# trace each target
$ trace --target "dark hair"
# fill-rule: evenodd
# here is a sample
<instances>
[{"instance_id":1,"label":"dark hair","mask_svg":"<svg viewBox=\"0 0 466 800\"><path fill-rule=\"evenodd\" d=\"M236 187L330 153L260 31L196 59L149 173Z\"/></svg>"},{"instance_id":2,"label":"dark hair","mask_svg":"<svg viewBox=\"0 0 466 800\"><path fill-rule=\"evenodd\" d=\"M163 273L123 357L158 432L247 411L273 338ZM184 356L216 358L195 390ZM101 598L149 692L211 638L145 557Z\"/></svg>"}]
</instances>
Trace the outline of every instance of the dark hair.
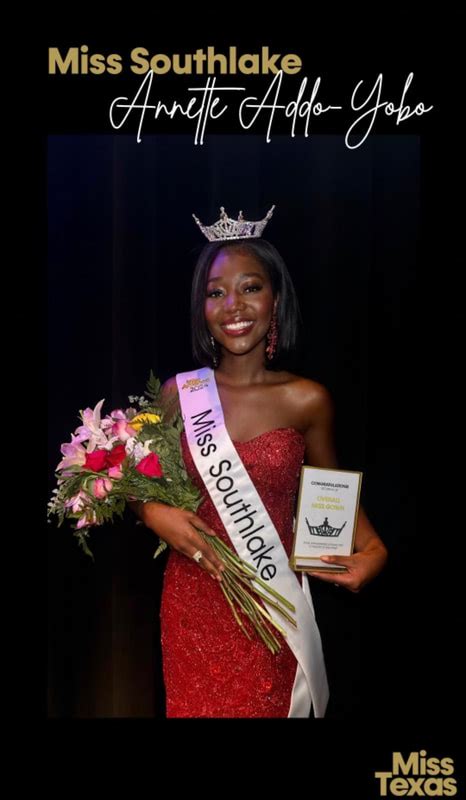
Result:
<instances>
[{"instance_id":1,"label":"dark hair","mask_svg":"<svg viewBox=\"0 0 466 800\"><path fill-rule=\"evenodd\" d=\"M205 320L204 309L208 276L213 262L220 251L234 249L249 254L258 260L266 270L272 286L273 296L280 295L277 311L278 337L276 352L272 361L266 361L265 367L272 369L278 369L292 362L298 343L298 326L302 322L296 293L289 273L285 263L275 247L263 239L212 242L205 246L197 261L193 277L191 297L192 347L194 359L202 365L214 366L213 353L209 331Z\"/></svg>"}]
</instances>

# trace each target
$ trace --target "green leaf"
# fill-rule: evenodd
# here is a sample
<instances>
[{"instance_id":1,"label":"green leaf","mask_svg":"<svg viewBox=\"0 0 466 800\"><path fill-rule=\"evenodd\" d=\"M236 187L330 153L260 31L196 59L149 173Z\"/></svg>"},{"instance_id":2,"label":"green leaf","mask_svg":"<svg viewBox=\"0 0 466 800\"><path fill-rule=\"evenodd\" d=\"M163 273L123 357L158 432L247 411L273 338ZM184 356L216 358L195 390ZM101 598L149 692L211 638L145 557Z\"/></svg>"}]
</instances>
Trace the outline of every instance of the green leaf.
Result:
<instances>
[{"instance_id":1,"label":"green leaf","mask_svg":"<svg viewBox=\"0 0 466 800\"><path fill-rule=\"evenodd\" d=\"M147 381L145 393L147 397L151 400L155 402L157 399L160 392L161 384L160 380L156 378L152 370L151 369L149 380Z\"/></svg>"}]
</instances>

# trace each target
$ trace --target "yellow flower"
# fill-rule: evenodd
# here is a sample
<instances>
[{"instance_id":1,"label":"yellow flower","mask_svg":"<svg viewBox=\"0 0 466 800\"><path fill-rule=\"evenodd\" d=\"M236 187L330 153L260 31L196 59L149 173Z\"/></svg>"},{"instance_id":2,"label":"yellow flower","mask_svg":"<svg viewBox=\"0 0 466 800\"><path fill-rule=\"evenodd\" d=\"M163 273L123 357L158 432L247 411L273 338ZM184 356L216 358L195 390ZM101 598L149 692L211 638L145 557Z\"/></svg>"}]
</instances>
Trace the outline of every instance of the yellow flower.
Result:
<instances>
[{"instance_id":1,"label":"yellow flower","mask_svg":"<svg viewBox=\"0 0 466 800\"><path fill-rule=\"evenodd\" d=\"M153 424L160 422L160 416L150 413L138 413L129 423L138 433L144 425L148 423Z\"/></svg>"}]
</instances>

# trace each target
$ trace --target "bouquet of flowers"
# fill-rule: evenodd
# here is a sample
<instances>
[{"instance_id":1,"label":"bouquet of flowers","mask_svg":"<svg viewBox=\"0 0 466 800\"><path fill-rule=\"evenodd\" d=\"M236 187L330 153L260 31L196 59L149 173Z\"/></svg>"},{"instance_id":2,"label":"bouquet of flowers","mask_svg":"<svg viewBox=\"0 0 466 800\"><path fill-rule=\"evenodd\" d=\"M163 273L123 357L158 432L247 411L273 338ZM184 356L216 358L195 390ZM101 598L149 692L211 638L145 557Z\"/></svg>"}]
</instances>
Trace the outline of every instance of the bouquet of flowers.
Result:
<instances>
[{"instance_id":1,"label":"bouquet of flowers","mask_svg":"<svg viewBox=\"0 0 466 800\"><path fill-rule=\"evenodd\" d=\"M93 557L88 541L91 528L112 521L115 515L122 516L127 501L158 502L196 512L202 497L186 472L180 445L183 423L180 413L168 414L161 396L161 383L151 372L144 397L129 396L129 402L135 404L125 410L117 409L102 418L101 413L104 400L79 413L82 423L71 436L71 441L61 445L62 459L56 468L57 486L48 505L48 515L57 514L60 526L66 518L72 521L78 541L86 554ZM290 613L295 611L295 607L260 579L255 570L242 560L219 538L198 531L217 553L225 565L220 586L235 618L245 635L250 636L243 622L241 612L249 619L256 633L273 653L280 651L280 643L272 631L271 625L285 635L285 631L272 618L260 600L275 608L292 624L297 625ZM167 545L162 541L155 553L155 558Z\"/></svg>"}]
</instances>

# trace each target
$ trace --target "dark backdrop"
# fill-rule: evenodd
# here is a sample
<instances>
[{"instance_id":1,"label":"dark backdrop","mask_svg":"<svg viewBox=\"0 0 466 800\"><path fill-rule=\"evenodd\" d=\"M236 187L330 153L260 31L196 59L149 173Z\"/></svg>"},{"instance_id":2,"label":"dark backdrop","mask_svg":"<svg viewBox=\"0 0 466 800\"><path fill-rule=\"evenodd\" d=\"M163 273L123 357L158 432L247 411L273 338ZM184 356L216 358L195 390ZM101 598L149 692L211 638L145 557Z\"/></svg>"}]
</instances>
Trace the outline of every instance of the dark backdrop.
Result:
<instances>
[{"instance_id":1,"label":"dark backdrop","mask_svg":"<svg viewBox=\"0 0 466 800\"><path fill-rule=\"evenodd\" d=\"M297 288L305 323L299 372L328 386L334 398L337 413L336 440L341 467L364 472L362 501L373 524L391 550L388 570L358 596L314 580L311 584L327 660L332 694L329 716L340 720L365 715L423 714L424 695L415 622L421 605L412 571L414 511L409 455L412 418L410 367L413 356L412 307L420 231L420 144L417 136L372 136L358 150L348 151L341 136L315 136L309 141L276 136L268 146L260 136L214 136L196 148L190 136L146 136L139 145L134 136L52 136L48 138L49 304L49 462L50 490L61 444L78 424L77 411L106 398L105 411L125 403L128 394L141 393L151 367L161 379L191 368L189 302L191 271L204 241L190 214L209 224L218 218L220 204L234 217L241 208L247 218L261 218L272 204L278 206L265 234L285 258ZM49 525L49 715L53 717L135 717L163 715L158 619L163 562L153 561L154 537L128 514L123 523L93 532L94 564L79 550L70 530Z\"/></svg>"}]
</instances>

